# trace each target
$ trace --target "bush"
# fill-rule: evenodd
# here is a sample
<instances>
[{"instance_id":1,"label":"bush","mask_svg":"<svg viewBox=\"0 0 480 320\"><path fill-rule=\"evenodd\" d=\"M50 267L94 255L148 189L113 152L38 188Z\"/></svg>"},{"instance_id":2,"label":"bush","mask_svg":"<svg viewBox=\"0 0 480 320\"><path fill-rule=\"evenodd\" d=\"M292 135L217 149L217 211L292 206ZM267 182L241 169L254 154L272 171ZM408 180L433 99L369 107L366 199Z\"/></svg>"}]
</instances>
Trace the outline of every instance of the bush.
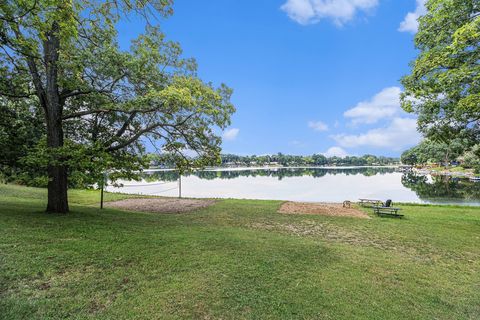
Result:
<instances>
[{"instance_id":1,"label":"bush","mask_svg":"<svg viewBox=\"0 0 480 320\"><path fill-rule=\"evenodd\" d=\"M469 168L474 168L476 173L480 173L480 144L477 144L469 151L464 154L464 167Z\"/></svg>"}]
</instances>

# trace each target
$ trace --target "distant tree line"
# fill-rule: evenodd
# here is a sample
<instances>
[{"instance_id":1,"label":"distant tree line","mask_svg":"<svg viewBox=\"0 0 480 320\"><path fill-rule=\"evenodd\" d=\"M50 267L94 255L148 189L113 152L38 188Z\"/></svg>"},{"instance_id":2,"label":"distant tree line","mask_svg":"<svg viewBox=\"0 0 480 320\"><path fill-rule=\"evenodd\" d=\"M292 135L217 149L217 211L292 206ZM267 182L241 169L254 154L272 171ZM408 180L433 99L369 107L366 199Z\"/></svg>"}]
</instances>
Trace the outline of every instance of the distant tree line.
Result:
<instances>
[{"instance_id":1,"label":"distant tree line","mask_svg":"<svg viewBox=\"0 0 480 320\"><path fill-rule=\"evenodd\" d=\"M222 154L221 157L223 166L250 166L276 164L287 167L290 166L368 166L377 165L381 166L388 165L394 165L400 163L398 158L371 155L339 157L335 156L331 157L327 157L321 154L315 154L308 156L291 155L280 153L272 155L264 155L258 156L254 155L250 156L242 156L230 154Z\"/></svg>"},{"instance_id":2,"label":"distant tree line","mask_svg":"<svg viewBox=\"0 0 480 320\"><path fill-rule=\"evenodd\" d=\"M370 155L339 157L327 157L321 154L316 154L308 156L290 155L279 153L277 154L256 156L258 155L245 156L230 154L221 154L221 167L236 167L273 166L281 166L285 167L300 166L376 166L395 165L401 163L399 158ZM168 154L162 154L160 155L150 155L150 163L154 166L168 168L174 168L175 162L174 157Z\"/></svg>"}]
</instances>

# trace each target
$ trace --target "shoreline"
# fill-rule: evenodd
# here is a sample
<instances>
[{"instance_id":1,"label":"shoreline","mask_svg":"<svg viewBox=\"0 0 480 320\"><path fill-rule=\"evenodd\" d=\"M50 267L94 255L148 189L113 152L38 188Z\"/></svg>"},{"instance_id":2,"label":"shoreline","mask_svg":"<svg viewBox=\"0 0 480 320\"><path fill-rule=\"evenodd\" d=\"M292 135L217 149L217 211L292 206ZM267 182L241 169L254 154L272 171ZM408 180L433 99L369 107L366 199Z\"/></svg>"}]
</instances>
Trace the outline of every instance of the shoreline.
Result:
<instances>
[{"instance_id":1,"label":"shoreline","mask_svg":"<svg viewBox=\"0 0 480 320\"><path fill-rule=\"evenodd\" d=\"M244 167L207 167L203 169L196 169L191 171L237 171L258 170L293 169L308 169L343 170L347 169L378 168L385 168L396 169L402 166L400 165L386 165L382 166L266 166ZM176 169L168 168L150 168L142 171L145 172L151 172L172 171L176 171Z\"/></svg>"},{"instance_id":2,"label":"shoreline","mask_svg":"<svg viewBox=\"0 0 480 320\"><path fill-rule=\"evenodd\" d=\"M452 171L444 167L429 168L427 167L418 168L412 167L412 171L415 173L423 175L442 176L446 176L458 178L480 178L480 174L475 174L473 169L465 169L461 168L466 171ZM451 167L454 168L459 168L457 167Z\"/></svg>"}]
</instances>

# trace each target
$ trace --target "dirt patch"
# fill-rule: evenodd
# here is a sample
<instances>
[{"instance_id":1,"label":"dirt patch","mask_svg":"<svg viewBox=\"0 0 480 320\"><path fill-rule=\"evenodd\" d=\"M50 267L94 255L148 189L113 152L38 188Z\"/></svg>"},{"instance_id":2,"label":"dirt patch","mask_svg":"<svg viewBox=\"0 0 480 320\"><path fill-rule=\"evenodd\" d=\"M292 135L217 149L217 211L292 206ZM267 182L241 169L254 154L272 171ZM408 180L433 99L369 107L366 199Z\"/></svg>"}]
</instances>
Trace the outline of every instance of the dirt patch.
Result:
<instances>
[{"instance_id":1,"label":"dirt patch","mask_svg":"<svg viewBox=\"0 0 480 320\"><path fill-rule=\"evenodd\" d=\"M341 204L333 203L315 203L293 202L286 202L282 204L279 210L280 213L295 214L314 214L330 216L338 216L353 217L369 219L370 217L364 212L355 208L351 207L352 208L345 207Z\"/></svg>"},{"instance_id":2,"label":"dirt patch","mask_svg":"<svg viewBox=\"0 0 480 320\"><path fill-rule=\"evenodd\" d=\"M207 200L193 199L158 198L146 198L144 199L141 198L137 199L129 199L106 203L107 207L115 208L132 211L160 213L179 213L188 212L213 205L216 200L205 199Z\"/></svg>"}]
</instances>

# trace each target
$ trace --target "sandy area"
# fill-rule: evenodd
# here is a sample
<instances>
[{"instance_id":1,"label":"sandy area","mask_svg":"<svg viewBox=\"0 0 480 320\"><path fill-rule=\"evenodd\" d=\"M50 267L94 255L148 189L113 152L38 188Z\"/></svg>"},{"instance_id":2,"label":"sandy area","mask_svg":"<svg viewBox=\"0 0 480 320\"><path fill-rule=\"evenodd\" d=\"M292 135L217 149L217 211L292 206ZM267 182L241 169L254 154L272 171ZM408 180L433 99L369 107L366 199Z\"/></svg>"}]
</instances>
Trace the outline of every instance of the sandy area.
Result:
<instances>
[{"instance_id":1,"label":"sandy area","mask_svg":"<svg viewBox=\"0 0 480 320\"><path fill-rule=\"evenodd\" d=\"M140 198L136 199L129 199L106 203L107 207L115 208L132 211L160 213L180 213L192 211L198 209L207 207L214 204L216 200L202 199L187 199L165 198Z\"/></svg>"},{"instance_id":2,"label":"sandy area","mask_svg":"<svg viewBox=\"0 0 480 320\"><path fill-rule=\"evenodd\" d=\"M354 208L344 208L342 204L332 203L316 203L294 202L286 202L282 204L279 210L280 213L295 214L314 214L332 216L344 216L362 218L369 219L370 217L364 212L358 209Z\"/></svg>"}]
</instances>

